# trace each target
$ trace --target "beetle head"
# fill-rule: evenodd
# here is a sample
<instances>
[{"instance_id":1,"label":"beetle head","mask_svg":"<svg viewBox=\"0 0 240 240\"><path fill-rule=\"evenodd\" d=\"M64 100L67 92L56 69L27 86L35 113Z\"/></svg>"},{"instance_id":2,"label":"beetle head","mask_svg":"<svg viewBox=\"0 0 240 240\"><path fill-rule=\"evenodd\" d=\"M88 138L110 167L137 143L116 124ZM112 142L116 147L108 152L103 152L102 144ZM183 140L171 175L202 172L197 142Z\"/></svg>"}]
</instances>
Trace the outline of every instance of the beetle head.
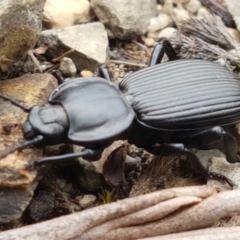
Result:
<instances>
[{"instance_id":1,"label":"beetle head","mask_svg":"<svg viewBox=\"0 0 240 240\"><path fill-rule=\"evenodd\" d=\"M68 119L66 113L64 109L61 105L46 105L42 107L36 106L32 108L28 116L28 120L24 123L23 128L24 137L27 139L32 139L39 135L42 135L45 139L48 144L53 144L60 143L61 141L65 136L65 134L68 128Z\"/></svg>"}]
</instances>

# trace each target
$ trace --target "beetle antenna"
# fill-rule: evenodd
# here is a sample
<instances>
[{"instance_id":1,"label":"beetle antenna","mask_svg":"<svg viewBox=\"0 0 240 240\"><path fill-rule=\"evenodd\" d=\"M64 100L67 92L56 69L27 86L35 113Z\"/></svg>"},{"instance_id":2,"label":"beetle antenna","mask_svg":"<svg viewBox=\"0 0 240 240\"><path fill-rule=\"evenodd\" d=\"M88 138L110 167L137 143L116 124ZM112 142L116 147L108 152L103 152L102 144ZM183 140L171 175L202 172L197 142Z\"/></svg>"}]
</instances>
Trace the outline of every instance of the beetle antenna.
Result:
<instances>
[{"instance_id":1,"label":"beetle antenna","mask_svg":"<svg viewBox=\"0 0 240 240\"><path fill-rule=\"evenodd\" d=\"M4 94L0 93L0 97L5 100L9 101L14 105L19 107L26 112L30 112L30 109L32 109L28 107L23 104L19 101L8 96Z\"/></svg>"},{"instance_id":2,"label":"beetle antenna","mask_svg":"<svg viewBox=\"0 0 240 240\"><path fill-rule=\"evenodd\" d=\"M44 139L45 138L41 135L38 135L38 136L31 140L26 141L14 147L12 147L8 149L1 154L0 155L0 159L4 158L5 157L11 153L16 152L14 151L20 150L26 148L30 146L33 146L43 141Z\"/></svg>"}]
</instances>

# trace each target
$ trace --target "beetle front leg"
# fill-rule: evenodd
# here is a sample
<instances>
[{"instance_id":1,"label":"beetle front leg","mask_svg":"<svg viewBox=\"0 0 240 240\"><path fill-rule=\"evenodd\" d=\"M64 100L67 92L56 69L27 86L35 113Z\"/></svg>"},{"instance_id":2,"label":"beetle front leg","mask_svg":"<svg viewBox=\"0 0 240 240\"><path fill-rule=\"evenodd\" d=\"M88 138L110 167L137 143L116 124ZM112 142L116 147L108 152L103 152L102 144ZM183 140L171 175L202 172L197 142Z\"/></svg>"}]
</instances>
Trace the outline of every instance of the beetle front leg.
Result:
<instances>
[{"instance_id":1,"label":"beetle front leg","mask_svg":"<svg viewBox=\"0 0 240 240\"><path fill-rule=\"evenodd\" d=\"M61 161L65 161L75 159L79 157L82 157L87 160L94 161L99 160L102 154L102 149L85 148L80 152L73 153L61 155L59 156L47 157L37 160L31 163L35 166L40 166L46 164L53 163Z\"/></svg>"},{"instance_id":2,"label":"beetle front leg","mask_svg":"<svg viewBox=\"0 0 240 240\"><path fill-rule=\"evenodd\" d=\"M228 183L230 187L234 187L235 185L233 181L225 176L221 174L209 171L203 166L199 158L192 152L189 149L185 148L184 144L176 143L168 143L170 144L165 144L158 146L145 148L147 151L155 155L162 156L180 155L185 154L190 162L195 171L209 178L224 181Z\"/></svg>"},{"instance_id":3,"label":"beetle front leg","mask_svg":"<svg viewBox=\"0 0 240 240\"><path fill-rule=\"evenodd\" d=\"M104 79L108 80L110 83L111 80L109 72L105 64L101 66L100 65L99 71L100 77L102 77Z\"/></svg>"}]
</instances>

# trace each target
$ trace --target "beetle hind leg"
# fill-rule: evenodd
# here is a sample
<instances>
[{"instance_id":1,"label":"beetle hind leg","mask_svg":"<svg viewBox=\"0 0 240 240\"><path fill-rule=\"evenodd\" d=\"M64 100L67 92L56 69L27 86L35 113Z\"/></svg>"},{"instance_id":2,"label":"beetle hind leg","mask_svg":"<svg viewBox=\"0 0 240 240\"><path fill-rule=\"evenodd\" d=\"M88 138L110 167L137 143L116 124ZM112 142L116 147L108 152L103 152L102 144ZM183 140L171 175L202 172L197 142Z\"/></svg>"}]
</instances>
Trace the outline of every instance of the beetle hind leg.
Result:
<instances>
[{"instance_id":1,"label":"beetle hind leg","mask_svg":"<svg viewBox=\"0 0 240 240\"><path fill-rule=\"evenodd\" d=\"M234 163L238 162L237 151L238 153L238 147L235 138L224 130L222 127L216 126L209 129L199 131L190 135L187 135L179 138L179 141L184 143L185 145L193 147L199 147L204 146L223 139L224 143L225 152L227 161L230 163Z\"/></svg>"},{"instance_id":2,"label":"beetle hind leg","mask_svg":"<svg viewBox=\"0 0 240 240\"><path fill-rule=\"evenodd\" d=\"M186 148L185 148L184 144L178 143L168 143L170 144L165 144L155 147L151 147L145 148L147 151L155 155L162 156L167 156L185 154L190 162L194 170L200 174L208 178L224 181L225 181L232 189L235 185L233 181L222 174L212 172L206 169L202 164L200 160L193 152Z\"/></svg>"}]
</instances>

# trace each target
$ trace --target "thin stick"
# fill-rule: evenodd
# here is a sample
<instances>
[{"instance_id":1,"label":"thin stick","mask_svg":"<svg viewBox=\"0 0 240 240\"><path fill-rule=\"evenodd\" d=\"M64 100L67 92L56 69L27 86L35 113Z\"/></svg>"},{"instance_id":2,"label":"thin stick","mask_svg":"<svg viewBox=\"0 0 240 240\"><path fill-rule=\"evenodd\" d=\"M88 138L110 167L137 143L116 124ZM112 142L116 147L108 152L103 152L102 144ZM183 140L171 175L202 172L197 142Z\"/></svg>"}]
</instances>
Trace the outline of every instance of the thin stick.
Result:
<instances>
[{"instance_id":1,"label":"thin stick","mask_svg":"<svg viewBox=\"0 0 240 240\"><path fill-rule=\"evenodd\" d=\"M143 49L144 49L148 56L151 56L151 54L147 47L144 45L140 43L135 40L131 41L134 43Z\"/></svg>"},{"instance_id":2,"label":"thin stick","mask_svg":"<svg viewBox=\"0 0 240 240\"><path fill-rule=\"evenodd\" d=\"M69 54L74 52L74 49L70 49L70 50L64 53L58 57L53 59L52 62L57 62L61 60L63 58Z\"/></svg>"},{"instance_id":3,"label":"thin stick","mask_svg":"<svg viewBox=\"0 0 240 240\"><path fill-rule=\"evenodd\" d=\"M43 72L41 68L41 66L38 60L34 55L31 49L30 51L29 49L28 54L31 58L33 62L41 74Z\"/></svg>"},{"instance_id":4,"label":"thin stick","mask_svg":"<svg viewBox=\"0 0 240 240\"><path fill-rule=\"evenodd\" d=\"M141 67L145 68L143 67L147 67L147 65L146 64L142 64L130 62L117 60L110 60L109 62L111 63L122 64L132 66Z\"/></svg>"}]
</instances>

